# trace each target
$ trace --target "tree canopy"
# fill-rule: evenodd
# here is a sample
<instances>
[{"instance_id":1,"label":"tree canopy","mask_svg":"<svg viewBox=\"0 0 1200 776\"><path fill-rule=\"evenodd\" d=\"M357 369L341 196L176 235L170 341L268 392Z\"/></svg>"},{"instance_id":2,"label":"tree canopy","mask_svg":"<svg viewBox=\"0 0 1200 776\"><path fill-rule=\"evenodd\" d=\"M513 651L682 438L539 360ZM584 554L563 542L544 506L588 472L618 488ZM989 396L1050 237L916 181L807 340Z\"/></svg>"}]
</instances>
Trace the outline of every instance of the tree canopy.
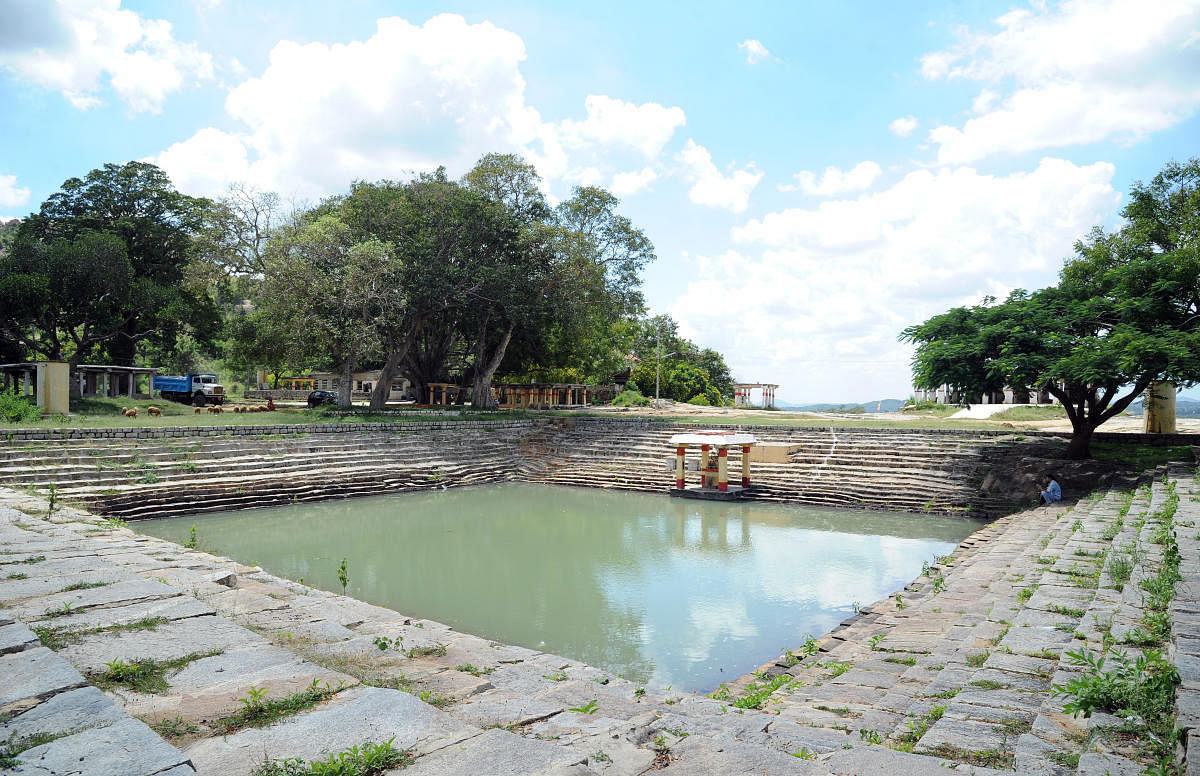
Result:
<instances>
[{"instance_id":1,"label":"tree canopy","mask_svg":"<svg viewBox=\"0 0 1200 776\"><path fill-rule=\"evenodd\" d=\"M41 256L62 258L72 245L79 270L90 267L100 273L90 280L52 291L39 314L30 318L31 288L24 280L20 298L0 295L0 309L9 328L23 331L22 341L54 342L59 336L50 331L59 319L52 311L67 299L86 304L89 320L94 323L90 334L79 339L70 355L76 360L90 349L97 356L125 366L133 364L138 343L150 339L160 351L171 351L180 335L189 334L211 349L222 325L211 299L186 287L183 273L191 258L194 235L201 224L207 201L179 194L159 167L141 161L122 164L107 164L82 178L71 178L34 213L20 223L15 240L8 254L17 265L7 267L10 278L5 293L14 293L14 266L28 267ZM111 271L109 249L90 257L79 241L109 240L104 246L121 245L130 273ZM24 310L23 320L11 316L13 310ZM43 327L39 333L29 333L30 326ZM103 309L106 324L96 323ZM108 331L107 324L117 323L116 331ZM104 286L109 279L117 285ZM28 271L20 273L28 281Z\"/></svg>"},{"instance_id":2,"label":"tree canopy","mask_svg":"<svg viewBox=\"0 0 1200 776\"><path fill-rule=\"evenodd\" d=\"M903 331L900 339L916 343L913 368L915 386L929 389L945 384L973 395L1006 387L1046 390L1063 404L1074 429L1066 457L1085 458L1090 455L1090 440L1096 428L1128 407L1152 381L1165 380L1186 387L1200 380L1200 159L1169 164L1148 184L1136 184L1122 213L1127 223L1113 233L1097 228L1075 245L1075 256L1064 264L1057 285L1033 292L1015 290L1002 304L990 298L980 305L953 309Z\"/></svg>"}]
</instances>

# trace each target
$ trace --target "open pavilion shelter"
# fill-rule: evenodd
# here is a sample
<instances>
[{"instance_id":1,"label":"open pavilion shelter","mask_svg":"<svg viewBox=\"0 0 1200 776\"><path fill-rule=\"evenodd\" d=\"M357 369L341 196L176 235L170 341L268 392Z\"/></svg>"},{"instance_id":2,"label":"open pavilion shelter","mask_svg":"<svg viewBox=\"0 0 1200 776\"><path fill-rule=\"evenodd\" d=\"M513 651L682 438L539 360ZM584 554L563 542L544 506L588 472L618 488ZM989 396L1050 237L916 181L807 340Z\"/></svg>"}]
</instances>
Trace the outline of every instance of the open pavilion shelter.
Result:
<instances>
[{"instance_id":1,"label":"open pavilion shelter","mask_svg":"<svg viewBox=\"0 0 1200 776\"><path fill-rule=\"evenodd\" d=\"M751 487L750 474L751 449L758 441L752 434L717 431L697 431L672 435L669 441L675 449L675 488L670 491L671 496L717 500L735 500L745 495ZM700 454L697 470L700 476L696 485L690 486L686 483L687 453L690 448L698 449ZM729 481L729 453L732 449L740 453L740 485L731 485Z\"/></svg>"}]
</instances>

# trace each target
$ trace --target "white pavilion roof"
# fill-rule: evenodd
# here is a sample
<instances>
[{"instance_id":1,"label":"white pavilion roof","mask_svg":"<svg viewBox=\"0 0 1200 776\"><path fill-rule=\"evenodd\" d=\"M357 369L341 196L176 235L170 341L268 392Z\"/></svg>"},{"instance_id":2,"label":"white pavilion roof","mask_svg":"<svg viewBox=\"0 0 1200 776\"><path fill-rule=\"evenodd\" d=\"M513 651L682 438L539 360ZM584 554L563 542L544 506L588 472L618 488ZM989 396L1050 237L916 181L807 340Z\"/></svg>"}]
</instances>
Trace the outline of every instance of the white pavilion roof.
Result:
<instances>
[{"instance_id":1,"label":"white pavilion roof","mask_svg":"<svg viewBox=\"0 0 1200 776\"><path fill-rule=\"evenodd\" d=\"M740 446L757 444L756 436L746 433L736 433L717 431L699 431L694 432L675 434L670 437L670 444L674 446L685 445Z\"/></svg>"}]
</instances>

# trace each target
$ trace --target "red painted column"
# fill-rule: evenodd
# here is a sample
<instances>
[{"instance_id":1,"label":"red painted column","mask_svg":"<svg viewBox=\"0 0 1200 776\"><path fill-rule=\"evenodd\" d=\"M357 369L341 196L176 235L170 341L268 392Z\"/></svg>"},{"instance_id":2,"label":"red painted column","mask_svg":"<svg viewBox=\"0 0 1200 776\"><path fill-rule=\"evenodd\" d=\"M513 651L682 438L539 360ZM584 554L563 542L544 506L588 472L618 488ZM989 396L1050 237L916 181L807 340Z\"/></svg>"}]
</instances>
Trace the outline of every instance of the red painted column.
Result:
<instances>
[{"instance_id":1,"label":"red painted column","mask_svg":"<svg viewBox=\"0 0 1200 776\"><path fill-rule=\"evenodd\" d=\"M685 447L681 445L677 447L676 454L676 488L681 490L685 489L684 463L685 457Z\"/></svg>"},{"instance_id":2,"label":"red painted column","mask_svg":"<svg viewBox=\"0 0 1200 776\"><path fill-rule=\"evenodd\" d=\"M750 452L750 446L742 446L742 487L748 487L750 484L749 470Z\"/></svg>"},{"instance_id":3,"label":"red painted column","mask_svg":"<svg viewBox=\"0 0 1200 776\"><path fill-rule=\"evenodd\" d=\"M727 492L728 488L727 457L728 449L722 446L718 451L718 476L717 489L722 492Z\"/></svg>"},{"instance_id":4,"label":"red painted column","mask_svg":"<svg viewBox=\"0 0 1200 776\"><path fill-rule=\"evenodd\" d=\"M705 444L706 445L701 445L701 459L700 484L703 488L706 484L706 471L709 465L710 456L709 455L710 446Z\"/></svg>"}]
</instances>

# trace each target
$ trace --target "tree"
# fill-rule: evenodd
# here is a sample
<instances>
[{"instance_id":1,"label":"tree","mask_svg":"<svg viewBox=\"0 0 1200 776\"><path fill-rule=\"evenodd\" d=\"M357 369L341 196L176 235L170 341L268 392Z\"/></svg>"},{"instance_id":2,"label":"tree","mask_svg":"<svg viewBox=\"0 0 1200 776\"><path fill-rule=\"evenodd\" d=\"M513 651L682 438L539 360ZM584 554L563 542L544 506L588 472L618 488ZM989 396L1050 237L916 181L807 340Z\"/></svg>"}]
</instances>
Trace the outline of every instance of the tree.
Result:
<instances>
[{"instance_id":1,"label":"tree","mask_svg":"<svg viewBox=\"0 0 1200 776\"><path fill-rule=\"evenodd\" d=\"M96 346L118 335L128 321L128 300L141 295L123 241L111 234L87 230L80 233L72 240L60 238L48 243L35 239L19 239L11 252L0 258L0 330L6 339L20 342L28 351L52 360L69 360L73 367Z\"/></svg>"},{"instance_id":2,"label":"tree","mask_svg":"<svg viewBox=\"0 0 1200 776\"><path fill-rule=\"evenodd\" d=\"M299 360L327 354L340 373L339 406L349 408L354 371L366 356L378 350L378 324L381 317L381 305L387 296L388 278L394 263L391 249L379 240L353 241L348 227L332 215L324 215L303 226L282 230L271 243L265 268L263 313L286 341L291 358Z\"/></svg>"},{"instance_id":3,"label":"tree","mask_svg":"<svg viewBox=\"0 0 1200 776\"><path fill-rule=\"evenodd\" d=\"M1069 459L1089 458L1091 437L1101 424L1125 410L1154 380L1168 380L1184 387L1200 381L1200 159L1185 164L1169 164L1148 185L1136 184L1123 214L1128 224L1111 235L1098 228L1075 246L1076 257L1063 266L1058 285L1035 292L1014 291L1001 305L989 300L975 307L954 309L905 330L900 339L918 344L913 361L914 385L925 389L944 384L972 393L997 390L1005 385L1045 389L1062 403L1074 430L1065 455Z\"/></svg>"},{"instance_id":4,"label":"tree","mask_svg":"<svg viewBox=\"0 0 1200 776\"><path fill-rule=\"evenodd\" d=\"M179 333L189 332L207 348L216 349L214 338L220 329L220 318L210 300L184 287L184 270L191 258L193 236L199 228L206 201L179 194L159 167L143 162L130 162L122 165L108 164L89 173L84 179L72 178L40 206L40 211L21 222L18 240L51 244L60 239L74 241L86 232L108 233L123 242L131 266L136 290L127 297L119 313L123 320L120 331L103 341L102 352L115 364L132 365L138 341L155 337L161 349L170 349Z\"/></svg>"}]
</instances>

